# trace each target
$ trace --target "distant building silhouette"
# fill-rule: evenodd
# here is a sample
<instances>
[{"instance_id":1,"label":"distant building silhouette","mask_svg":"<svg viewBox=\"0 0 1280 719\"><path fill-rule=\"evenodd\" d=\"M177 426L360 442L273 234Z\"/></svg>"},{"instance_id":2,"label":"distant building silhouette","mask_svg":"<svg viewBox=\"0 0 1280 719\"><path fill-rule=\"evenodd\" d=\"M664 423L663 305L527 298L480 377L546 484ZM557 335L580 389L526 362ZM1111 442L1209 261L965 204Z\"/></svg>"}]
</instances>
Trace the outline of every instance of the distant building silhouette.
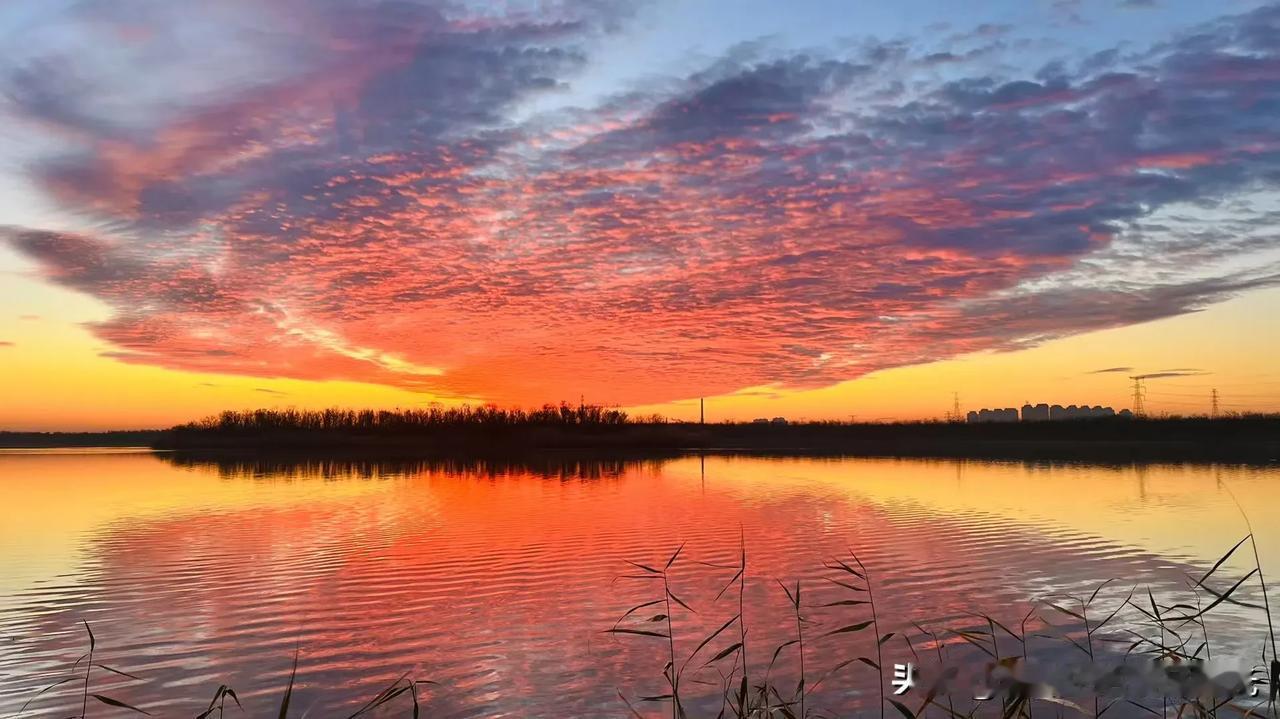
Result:
<instances>
[{"instance_id":1,"label":"distant building silhouette","mask_svg":"<svg viewBox=\"0 0 1280 719\"><path fill-rule=\"evenodd\" d=\"M1020 416L1019 410L1012 408L983 409L968 412L965 419L969 423L1016 422L1020 420L1024 422L1057 421L1104 418L1112 417L1132 418L1133 414L1127 408L1117 412L1110 406L1069 405L1065 407L1058 404L1050 405L1043 403L1034 405L1027 403L1022 406Z\"/></svg>"},{"instance_id":2,"label":"distant building silhouette","mask_svg":"<svg viewBox=\"0 0 1280 719\"><path fill-rule=\"evenodd\" d=\"M1022 414L1021 421L1046 421L1050 420L1050 408L1048 404L1042 403L1033 406L1029 403L1023 405L1021 410Z\"/></svg>"},{"instance_id":3,"label":"distant building silhouette","mask_svg":"<svg viewBox=\"0 0 1280 719\"><path fill-rule=\"evenodd\" d=\"M1003 408L1001 409L982 409L976 412L969 412L966 417L969 423L986 423L1017 422L1019 418L1017 409L1013 408Z\"/></svg>"}]
</instances>

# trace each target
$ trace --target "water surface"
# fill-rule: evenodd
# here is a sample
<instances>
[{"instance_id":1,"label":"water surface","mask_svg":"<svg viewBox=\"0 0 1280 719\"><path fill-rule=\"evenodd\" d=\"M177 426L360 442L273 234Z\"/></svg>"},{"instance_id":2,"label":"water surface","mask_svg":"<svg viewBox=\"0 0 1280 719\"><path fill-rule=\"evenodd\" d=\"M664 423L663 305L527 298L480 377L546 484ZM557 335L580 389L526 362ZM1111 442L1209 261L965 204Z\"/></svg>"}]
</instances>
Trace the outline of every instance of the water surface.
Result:
<instances>
[{"instance_id":1,"label":"water surface","mask_svg":"<svg viewBox=\"0 0 1280 719\"><path fill-rule=\"evenodd\" d=\"M1237 502L1253 521L1263 565L1280 579L1280 473L1275 468L1198 465L1115 466L934 460L700 457L634 462L547 461L528 464L203 462L139 452L0 452L0 714L9 715L63 672L85 649L84 619L98 636L98 660L142 678L141 682L102 673L99 689L159 715L195 715L220 683L236 687L250 717L273 712L297 651L299 664L295 706L317 717L351 711L403 673L440 683L428 692L433 716L625 716L618 694L661 694L665 644L604 634L624 610L653 596L652 583L618 578L636 572L626 560L658 566L680 545L686 546L672 573L673 587L698 613L678 612L678 651L687 652L735 610L736 596L712 600L734 571L709 565L733 565L745 541L749 573L744 602L758 664L795 630L779 580L806 588L807 663L811 669L874 650L862 636L816 638L861 616L861 608L823 609L817 605L842 598L824 564L853 550L870 567L884 630L964 626L981 610L1014 624L1038 598L1057 592L1089 593L1105 579L1116 578L1098 600L1113 606L1134 586L1152 585L1159 597L1172 596L1247 533ZM1250 608L1222 605L1210 625L1218 651L1256 652L1265 620ZM864 703L875 686L865 671L831 678L821 697L834 712ZM79 711L78 687L42 695L30 708L39 715ZM1235 579L1254 567L1243 551L1220 571ZM894 639L884 645L885 661L908 661L910 648ZM778 672L795 672L793 653L783 652ZM1239 596L1260 601L1252 583Z\"/></svg>"}]
</instances>

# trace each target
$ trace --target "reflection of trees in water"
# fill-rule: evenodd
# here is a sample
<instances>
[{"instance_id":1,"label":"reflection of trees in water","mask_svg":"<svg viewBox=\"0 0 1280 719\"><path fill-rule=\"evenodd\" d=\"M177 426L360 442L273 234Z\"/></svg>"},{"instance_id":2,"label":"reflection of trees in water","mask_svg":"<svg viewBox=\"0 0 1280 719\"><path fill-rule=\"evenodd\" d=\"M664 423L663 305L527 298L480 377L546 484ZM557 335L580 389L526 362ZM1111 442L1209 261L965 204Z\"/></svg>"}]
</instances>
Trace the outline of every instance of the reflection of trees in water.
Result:
<instances>
[{"instance_id":1,"label":"reflection of trees in water","mask_svg":"<svg viewBox=\"0 0 1280 719\"><path fill-rule=\"evenodd\" d=\"M682 457L730 456L836 462L859 456L840 452L719 451L707 452L653 452L610 457L556 452L507 457L454 457L388 458L306 455L289 452L256 454L217 450L178 450L156 454L176 467L216 471L223 479L291 480L314 479L332 480L393 478L428 473L448 474L482 479L522 475L561 480L590 480L619 478L626 470L643 468L656 473L670 461ZM1185 467L1199 463L1184 461L1103 461L1083 459L920 458L911 460L927 465L954 465L956 486L964 486L966 469L973 465L1001 465L1021 467L1030 474L1072 469L1117 475L1131 474L1138 485L1139 495L1145 498L1147 472L1164 467ZM1213 463L1221 487L1221 468L1252 466L1246 463ZM706 480L705 464L699 464L702 481Z\"/></svg>"},{"instance_id":2,"label":"reflection of trees in water","mask_svg":"<svg viewBox=\"0 0 1280 719\"><path fill-rule=\"evenodd\" d=\"M327 481L388 479L426 474L442 474L480 479L490 479L508 476L528 476L559 481L617 479L629 470L644 469L656 472L676 455L615 458L546 455L514 458L438 458L390 459L349 458L261 455L250 456L220 453L171 452L158 455L179 468L216 472L223 479L289 481L318 479Z\"/></svg>"},{"instance_id":3,"label":"reflection of trees in water","mask_svg":"<svg viewBox=\"0 0 1280 719\"><path fill-rule=\"evenodd\" d=\"M488 479L509 476L531 476L543 479L566 480L618 479L628 470L644 469L657 474L670 460L693 455L679 452L608 457L550 453L511 457L437 457L403 458L337 457L288 453L270 454L248 454L225 451L202 451L179 450L156 455L175 466L194 470L215 471L222 479L283 480L373 480L429 474L444 474L479 479ZM965 468L972 464L994 464L1017 465L1031 472L1087 467L1091 470L1115 473L1138 472L1140 484L1145 470L1153 464L1141 462L1100 462L1080 460L1009 459L1005 460L931 459L914 460L927 464L954 464L957 485L963 485ZM846 454L814 452L725 452L710 453L715 456L745 456L780 459L806 459L811 461L838 462L848 458ZM700 473L704 484L706 479L705 464L700 463ZM696 455L703 460L708 453L701 452ZM1186 463L1169 463L1179 467Z\"/></svg>"}]
</instances>

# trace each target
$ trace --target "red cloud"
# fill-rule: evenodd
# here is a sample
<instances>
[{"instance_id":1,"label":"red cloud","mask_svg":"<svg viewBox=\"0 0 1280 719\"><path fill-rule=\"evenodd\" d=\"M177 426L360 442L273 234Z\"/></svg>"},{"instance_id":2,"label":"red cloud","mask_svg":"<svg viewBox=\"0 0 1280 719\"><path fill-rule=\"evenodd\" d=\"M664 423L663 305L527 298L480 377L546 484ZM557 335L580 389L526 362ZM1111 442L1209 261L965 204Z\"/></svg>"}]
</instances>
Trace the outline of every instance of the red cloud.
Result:
<instances>
[{"instance_id":1,"label":"red cloud","mask_svg":"<svg viewBox=\"0 0 1280 719\"><path fill-rule=\"evenodd\" d=\"M14 229L14 244L43 263L50 279L99 296L118 312L95 330L122 359L183 369L316 379L345 378L521 404L578 396L629 405L766 385L821 386L879 369L982 350L1017 348L1059 335L1183 312L1230 293L1275 281L1275 272L1144 285L1102 286L1078 274L1083 259L1102 267L1118 234L1165 205L1220 198L1277 177L1275 47L1232 62L1242 28L1276 25L1278 11L1268 8L1206 29L1220 44L1206 52L1204 35L1154 51L1141 69L1040 81L979 78L939 86L907 102L845 107L837 99L871 77L864 61L794 57L696 75L682 95L644 97L635 107L605 106L569 118L513 123L510 111L588 60L576 46L599 18L409 18L402 27L356 22L339 34L320 21L305 42L311 69L244 90L156 126L147 136L91 135L83 155L47 162L36 174L65 207L103 220L100 238ZM1243 251L1243 244L1227 241L1170 250L1224 256Z\"/></svg>"}]
</instances>

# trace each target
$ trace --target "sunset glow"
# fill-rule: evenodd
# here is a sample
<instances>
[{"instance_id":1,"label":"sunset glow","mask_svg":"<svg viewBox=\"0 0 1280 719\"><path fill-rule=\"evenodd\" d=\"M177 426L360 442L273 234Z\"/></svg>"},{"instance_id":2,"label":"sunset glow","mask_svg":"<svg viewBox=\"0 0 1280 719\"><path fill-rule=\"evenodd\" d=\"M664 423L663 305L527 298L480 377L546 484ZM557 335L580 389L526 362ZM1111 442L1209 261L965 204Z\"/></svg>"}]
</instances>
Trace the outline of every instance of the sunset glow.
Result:
<instances>
[{"instance_id":1,"label":"sunset glow","mask_svg":"<svg viewBox=\"0 0 1280 719\"><path fill-rule=\"evenodd\" d=\"M1213 388L1229 411L1279 410L1280 241L1280 6L1267 3L993 3L978 13L917 1L896 13L840 3L814 3L797 13L769 3L502 2L226 2L191 5L153 2L15 3L0 9L0 33L9 51L0 63L0 429L62 429L163 426L231 407L415 406L433 402L526 405L577 399L691 419L705 396L710 420L778 416L874 420L942 417L958 392L966 408L1048 402L1129 405L1129 374L1163 374L1148 387L1155 412L1206 413Z\"/></svg>"}]
</instances>

